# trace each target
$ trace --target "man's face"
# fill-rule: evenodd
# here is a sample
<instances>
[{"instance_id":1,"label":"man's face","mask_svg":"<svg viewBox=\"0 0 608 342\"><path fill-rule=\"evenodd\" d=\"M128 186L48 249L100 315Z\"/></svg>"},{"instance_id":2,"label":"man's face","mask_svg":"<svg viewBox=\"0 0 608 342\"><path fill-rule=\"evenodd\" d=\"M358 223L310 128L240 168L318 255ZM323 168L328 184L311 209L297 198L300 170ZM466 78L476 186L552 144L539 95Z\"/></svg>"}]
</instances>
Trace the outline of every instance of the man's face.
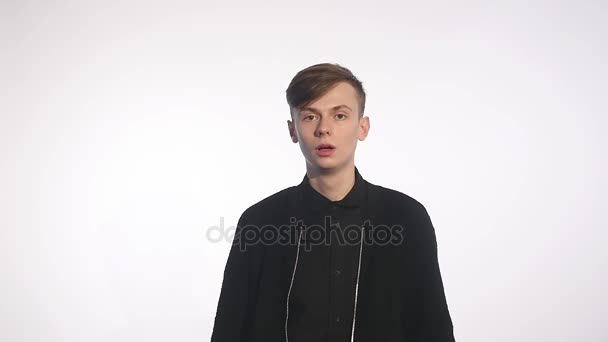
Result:
<instances>
[{"instance_id":1,"label":"man's face","mask_svg":"<svg viewBox=\"0 0 608 342\"><path fill-rule=\"evenodd\" d=\"M354 163L354 155L358 139L362 141L366 138L369 128L369 117L359 118L359 105L356 91L348 82L340 82L321 97L300 110L294 109L292 117L293 121L288 120L288 126L293 143L299 144L308 166L316 170L338 168ZM323 144L332 145L332 149L318 149Z\"/></svg>"}]
</instances>

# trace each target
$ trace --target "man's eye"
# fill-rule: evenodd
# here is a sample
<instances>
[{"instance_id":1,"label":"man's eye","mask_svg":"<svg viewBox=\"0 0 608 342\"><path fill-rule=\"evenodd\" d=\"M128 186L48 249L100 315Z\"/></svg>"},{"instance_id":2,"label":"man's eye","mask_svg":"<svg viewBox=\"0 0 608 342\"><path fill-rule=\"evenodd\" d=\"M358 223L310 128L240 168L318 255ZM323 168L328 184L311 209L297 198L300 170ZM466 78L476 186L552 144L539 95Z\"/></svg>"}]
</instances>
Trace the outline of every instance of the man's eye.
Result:
<instances>
[{"instance_id":1,"label":"man's eye","mask_svg":"<svg viewBox=\"0 0 608 342\"><path fill-rule=\"evenodd\" d=\"M313 115L308 115L304 117L304 120L306 120L310 121L311 120L315 118L315 116ZM308 120L309 118L310 120Z\"/></svg>"},{"instance_id":2,"label":"man's eye","mask_svg":"<svg viewBox=\"0 0 608 342\"><path fill-rule=\"evenodd\" d=\"M341 118L337 118L341 120L346 118L346 115L344 114L338 114L335 116L341 116Z\"/></svg>"}]
</instances>

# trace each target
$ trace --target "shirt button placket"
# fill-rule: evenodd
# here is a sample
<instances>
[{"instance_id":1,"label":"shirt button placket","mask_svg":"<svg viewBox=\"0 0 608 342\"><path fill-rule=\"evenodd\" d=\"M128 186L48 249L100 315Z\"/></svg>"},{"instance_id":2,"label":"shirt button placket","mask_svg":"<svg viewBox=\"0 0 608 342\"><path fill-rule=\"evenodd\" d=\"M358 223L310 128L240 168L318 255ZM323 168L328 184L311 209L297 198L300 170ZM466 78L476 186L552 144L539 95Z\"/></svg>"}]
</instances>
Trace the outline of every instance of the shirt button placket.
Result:
<instances>
[{"instance_id":1,"label":"shirt button placket","mask_svg":"<svg viewBox=\"0 0 608 342\"><path fill-rule=\"evenodd\" d=\"M332 223L337 224L337 215L336 217L337 206L336 204L332 204L330 208L330 214L332 221Z\"/></svg>"}]
</instances>

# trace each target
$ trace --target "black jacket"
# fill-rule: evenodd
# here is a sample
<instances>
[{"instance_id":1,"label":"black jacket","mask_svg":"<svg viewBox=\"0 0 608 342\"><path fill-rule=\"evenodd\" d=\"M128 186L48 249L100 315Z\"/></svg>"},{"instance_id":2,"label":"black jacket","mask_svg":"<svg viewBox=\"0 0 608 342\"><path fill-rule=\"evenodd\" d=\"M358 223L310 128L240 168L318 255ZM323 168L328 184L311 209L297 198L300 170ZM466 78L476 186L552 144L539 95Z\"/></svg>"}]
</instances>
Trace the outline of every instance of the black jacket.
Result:
<instances>
[{"instance_id":1,"label":"black jacket","mask_svg":"<svg viewBox=\"0 0 608 342\"><path fill-rule=\"evenodd\" d=\"M366 189L367 204L364 215L368 223L361 236L357 291L355 303L354 341L378 341L443 342L454 341L452 322L447 305L438 262L435 232L427 211L418 201L400 192L364 181ZM240 341L285 342L288 329L288 302L300 252L305 247L302 243L310 225L319 223L311 220L310 211L303 195L303 183L278 192L249 207L241 215L226 265L211 341L216 342ZM372 238L377 227L390 227L393 238L399 235L400 239L393 239L388 243ZM289 334L290 341L295 339Z\"/></svg>"}]
</instances>

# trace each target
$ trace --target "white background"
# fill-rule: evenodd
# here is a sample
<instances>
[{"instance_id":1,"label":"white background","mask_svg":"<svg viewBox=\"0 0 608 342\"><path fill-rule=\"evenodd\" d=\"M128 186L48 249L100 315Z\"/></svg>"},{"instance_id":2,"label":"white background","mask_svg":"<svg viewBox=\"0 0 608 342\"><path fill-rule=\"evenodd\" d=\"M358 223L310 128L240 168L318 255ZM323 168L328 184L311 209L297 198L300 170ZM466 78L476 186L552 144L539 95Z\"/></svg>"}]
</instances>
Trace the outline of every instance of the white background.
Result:
<instances>
[{"instance_id":1,"label":"white background","mask_svg":"<svg viewBox=\"0 0 608 342\"><path fill-rule=\"evenodd\" d=\"M297 70L321 62L334 62L350 68L364 83L368 94L366 115L371 119L370 136L358 146L356 164L367 181L407 193L426 205L437 231L440 264L457 340L474 342L529 341L608 341L607 163L608 7L605 1L301 1L295 2L139 1L1 1L0 145L0 341L207 341L210 336L230 239L212 244L206 237L207 229L223 222L225 228L235 225L243 210L264 197L301 181L306 167L298 146L289 141L285 89Z\"/></svg>"}]
</instances>

